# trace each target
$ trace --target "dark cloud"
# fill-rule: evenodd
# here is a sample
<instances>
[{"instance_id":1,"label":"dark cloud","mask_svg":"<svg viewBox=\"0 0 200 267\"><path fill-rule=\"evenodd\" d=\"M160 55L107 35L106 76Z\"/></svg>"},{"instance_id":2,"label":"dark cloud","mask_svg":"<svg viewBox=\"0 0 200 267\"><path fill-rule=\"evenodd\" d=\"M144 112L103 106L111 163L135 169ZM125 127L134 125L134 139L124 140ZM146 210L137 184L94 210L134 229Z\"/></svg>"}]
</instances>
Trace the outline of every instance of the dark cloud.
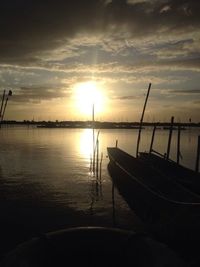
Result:
<instances>
[{"instance_id":1,"label":"dark cloud","mask_svg":"<svg viewBox=\"0 0 200 267\"><path fill-rule=\"evenodd\" d=\"M33 86L31 87L22 87L12 96L11 100L15 102L23 102L25 103L30 102L39 103L46 100L48 101L53 99L66 97L70 94L61 88L46 86Z\"/></svg>"},{"instance_id":2,"label":"dark cloud","mask_svg":"<svg viewBox=\"0 0 200 267\"><path fill-rule=\"evenodd\" d=\"M189 89L187 90L170 90L170 93L181 94L185 95L200 94L200 89Z\"/></svg>"},{"instance_id":3,"label":"dark cloud","mask_svg":"<svg viewBox=\"0 0 200 267\"><path fill-rule=\"evenodd\" d=\"M200 9L200 2L195 0L186 1L182 0L133 2L132 3L125 0L114 0L111 2L104 0L56 0L2 0L0 4L0 59L2 63L16 62L19 64L25 62L36 62L40 56L41 51L49 51L64 44L68 38L74 37L77 33L100 33L110 31L118 31L125 26L126 31L130 31L133 36L145 36L148 34L154 34L162 32L184 31L188 29L193 30L200 25L199 13Z\"/></svg>"},{"instance_id":4,"label":"dark cloud","mask_svg":"<svg viewBox=\"0 0 200 267\"><path fill-rule=\"evenodd\" d=\"M17 59L21 57L27 60L33 60L38 51L49 50L62 44L65 39L71 37L78 32L87 29L89 32L92 24L95 29L95 21L98 20L98 13L101 9L102 1L95 1L91 0L81 1L60 1L62 0L55 1L51 0L31 1L30 0L24 1L17 0L15 1L1 2L0 7L0 30L1 34L0 53L0 57L6 61Z\"/></svg>"},{"instance_id":5,"label":"dark cloud","mask_svg":"<svg viewBox=\"0 0 200 267\"><path fill-rule=\"evenodd\" d=\"M130 95L128 96L117 96L113 97L113 99L118 100L131 100L136 99L139 97L135 95Z\"/></svg>"},{"instance_id":6,"label":"dark cloud","mask_svg":"<svg viewBox=\"0 0 200 267\"><path fill-rule=\"evenodd\" d=\"M193 57L189 58L172 59L164 60L160 59L162 60L157 61L150 63L152 62L147 62L143 65L149 66L147 65L154 67L161 68L163 67L169 69L167 70L174 69L174 68L178 70L178 69L182 69L193 70L199 71L200 67L200 56L198 53L197 55L193 55Z\"/></svg>"}]
</instances>

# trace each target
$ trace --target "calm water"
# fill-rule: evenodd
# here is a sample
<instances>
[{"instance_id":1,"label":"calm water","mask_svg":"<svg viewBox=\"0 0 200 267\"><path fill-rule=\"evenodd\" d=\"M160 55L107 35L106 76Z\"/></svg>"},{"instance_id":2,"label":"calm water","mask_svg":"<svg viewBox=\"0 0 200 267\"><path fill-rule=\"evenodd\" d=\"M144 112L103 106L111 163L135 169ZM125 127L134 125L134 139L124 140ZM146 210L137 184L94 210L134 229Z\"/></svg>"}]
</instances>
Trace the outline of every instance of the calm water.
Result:
<instances>
[{"instance_id":1,"label":"calm water","mask_svg":"<svg viewBox=\"0 0 200 267\"><path fill-rule=\"evenodd\" d=\"M114 226L131 229L142 229L143 227L137 217L128 207L116 190L113 192L113 186L107 171L108 158L106 150L107 146L114 146L117 138L119 147L134 155L135 155L136 145L138 130L101 130L99 135L100 143L100 154L103 153L102 170L101 180L98 185L95 179L90 172L90 161L92 149L92 130L88 129L46 129L18 127L1 128L0 135L0 205L1 220L0 224L1 246L2 251L8 249L17 243L27 239L40 233L67 227L89 225ZM181 142L182 164L194 170L197 144L197 137L200 133L200 129L189 129L181 132ZM162 153L166 152L168 131L158 130L155 137L155 142L154 149ZM151 138L152 129L148 128L142 132L140 151L148 150ZM175 159L176 153L176 132L174 132L172 142L171 157Z\"/></svg>"}]
</instances>

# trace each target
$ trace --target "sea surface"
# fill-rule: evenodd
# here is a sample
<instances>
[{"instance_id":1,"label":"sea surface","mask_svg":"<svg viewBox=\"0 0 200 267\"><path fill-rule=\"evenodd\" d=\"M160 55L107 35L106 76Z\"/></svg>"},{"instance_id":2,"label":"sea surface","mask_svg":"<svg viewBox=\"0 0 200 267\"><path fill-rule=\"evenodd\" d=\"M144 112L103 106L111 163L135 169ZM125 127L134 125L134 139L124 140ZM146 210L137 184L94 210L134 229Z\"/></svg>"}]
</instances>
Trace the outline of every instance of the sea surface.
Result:
<instances>
[{"instance_id":1,"label":"sea surface","mask_svg":"<svg viewBox=\"0 0 200 267\"><path fill-rule=\"evenodd\" d=\"M89 129L48 129L33 127L8 127L3 126L0 130L0 212L1 216L0 223L0 254L9 250L19 243L46 232L77 226L105 226L142 231L144 226L138 218L118 193L113 185L107 169L108 162L107 151L107 146L115 146L117 140L118 146L131 154L135 155L138 131L137 129L104 129L99 131L99 161L103 161L99 169L98 178L93 174L91 161L93 148L93 131ZM181 164L194 170L197 150L197 140L200 133L200 128L190 128L181 132ZM169 131L158 129L155 136L154 149L162 153L167 152L167 146ZM152 132L152 127L142 130L140 145L140 151L149 151ZM173 131L170 157L176 161L177 131ZM95 130L96 138L99 130Z\"/></svg>"}]
</instances>

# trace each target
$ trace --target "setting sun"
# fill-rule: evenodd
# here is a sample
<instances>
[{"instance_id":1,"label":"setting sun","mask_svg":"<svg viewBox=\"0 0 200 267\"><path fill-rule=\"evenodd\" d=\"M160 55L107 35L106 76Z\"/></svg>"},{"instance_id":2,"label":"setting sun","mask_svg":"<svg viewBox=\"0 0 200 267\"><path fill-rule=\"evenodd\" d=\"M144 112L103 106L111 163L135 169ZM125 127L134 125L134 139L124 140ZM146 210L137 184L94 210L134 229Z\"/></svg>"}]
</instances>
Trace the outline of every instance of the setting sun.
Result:
<instances>
[{"instance_id":1,"label":"setting sun","mask_svg":"<svg viewBox=\"0 0 200 267\"><path fill-rule=\"evenodd\" d=\"M89 82L80 83L76 84L74 88L75 90L75 96L74 94L77 111L78 110L82 115L90 115L92 112L92 107L94 104L95 108L95 114L99 114L103 112L105 108L105 97L103 91L99 88L97 83L92 81L87 81Z\"/></svg>"}]
</instances>

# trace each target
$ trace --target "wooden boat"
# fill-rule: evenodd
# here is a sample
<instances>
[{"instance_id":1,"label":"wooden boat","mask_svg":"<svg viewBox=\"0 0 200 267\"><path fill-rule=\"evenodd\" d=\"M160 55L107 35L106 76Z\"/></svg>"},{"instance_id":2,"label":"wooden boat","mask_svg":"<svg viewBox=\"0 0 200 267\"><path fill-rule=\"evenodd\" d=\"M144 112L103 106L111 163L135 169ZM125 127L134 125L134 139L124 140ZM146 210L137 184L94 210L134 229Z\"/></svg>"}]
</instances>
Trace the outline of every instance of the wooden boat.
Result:
<instances>
[{"instance_id":1,"label":"wooden boat","mask_svg":"<svg viewBox=\"0 0 200 267\"><path fill-rule=\"evenodd\" d=\"M138 157L134 157L120 149L116 147L108 147L107 149L110 162L108 166L109 171L114 183L117 187L119 191L129 205L150 228L158 236L166 241L171 241L176 239L181 240L193 240L195 238L199 239L200 235L199 227L200 223L200 197L185 188L175 181L171 180L155 169L150 167L146 162Z\"/></svg>"},{"instance_id":2,"label":"wooden boat","mask_svg":"<svg viewBox=\"0 0 200 267\"><path fill-rule=\"evenodd\" d=\"M153 233L166 242L172 243L176 240L181 241L194 242L194 240L199 242L200 238L200 231L199 227L200 223L200 196L191 191L181 184L171 178L158 168L160 166L152 167L150 161L144 159L139 151L140 138L144 115L147 102L151 86L150 82L148 89L141 117L136 150L136 157L134 157L120 149L116 147L108 147L107 149L110 162L108 166L108 169L115 185L117 186L119 191L129 205L148 226ZM172 117L167 152L167 159L169 159L170 146L171 140L174 117ZM153 140L156 127L154 127L150 149L152 152Z\"/></svg>"},{"instance_id":3,"label":"wooden boat","mask_svg":"<svg viewBox=\"0 0 200 267\"><path fill-rule=\"evenodd\" d=\"M171 160L168 160L152 152L153 153L140 152L139 155L140 155L140 159L145 161L145 163L146 163L157 170L170 179L175 181L179 183L195 193L200 195L200 175L199 173L192 170L183 166L179 165L175 162Z\"/></svg>"}]
</instances>

